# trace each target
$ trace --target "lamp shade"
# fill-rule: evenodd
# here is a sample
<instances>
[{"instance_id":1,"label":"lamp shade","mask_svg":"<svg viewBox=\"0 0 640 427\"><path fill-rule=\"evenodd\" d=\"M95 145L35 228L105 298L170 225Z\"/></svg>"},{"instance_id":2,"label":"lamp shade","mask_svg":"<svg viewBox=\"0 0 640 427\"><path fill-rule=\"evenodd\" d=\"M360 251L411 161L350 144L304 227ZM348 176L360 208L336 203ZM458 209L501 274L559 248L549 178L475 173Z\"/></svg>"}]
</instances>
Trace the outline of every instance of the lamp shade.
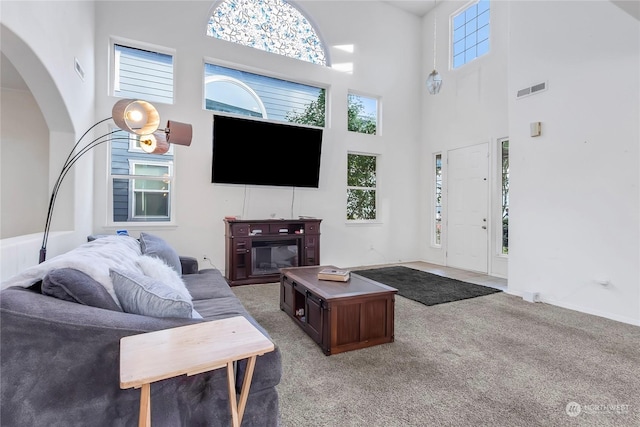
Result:
<instances>
[{"instance_id":1,"label":"lamp shade","mask_svg":"<svg viewBox=\"0 0 640 427\"><path fill-rule=\"evenodd\" d=\"M163 154L168 152L170 145L167 141L164 132L158 131L154 133L149 135L144 135L140 137L140 143L141 149L145 152L149 154Z\"/></svg>"},{"instance_id":2,"label":"lamp shade","mask_svg":"<svg viewBox=\"0 0 640 427\"><path fill-rule=\"evenodd\" d=\"M439 93L442 83L442 79L438 72L434 69L429 75L426 81L426 85L428 90L430 94L434 95Z\"/></svg>"},{"instance_id":3,"label":"lamp shade","mask_svg":"<svg viewBox=\"0 0 640 427\"><path fill-rule=\"evenodd\" d=\"M167 126L165 130L167 138L167 142L174 144L186 146L190 146L192 138L192 125L174 121L167 121Z\"/></svg>"},{"instance_id":4,"label":"lamp shade","mask_svg":"<svg viewBox=\"0 0 640 427\"><path fill-rule=\"evenodd\" d=\"M160 122L159 114L155 107L150 103L145 101L139 100L123 99L115 103L112 109L112 117L116 125L122 130L139 135L149 135L157 130Z\"/></svg>"}]
</instances>

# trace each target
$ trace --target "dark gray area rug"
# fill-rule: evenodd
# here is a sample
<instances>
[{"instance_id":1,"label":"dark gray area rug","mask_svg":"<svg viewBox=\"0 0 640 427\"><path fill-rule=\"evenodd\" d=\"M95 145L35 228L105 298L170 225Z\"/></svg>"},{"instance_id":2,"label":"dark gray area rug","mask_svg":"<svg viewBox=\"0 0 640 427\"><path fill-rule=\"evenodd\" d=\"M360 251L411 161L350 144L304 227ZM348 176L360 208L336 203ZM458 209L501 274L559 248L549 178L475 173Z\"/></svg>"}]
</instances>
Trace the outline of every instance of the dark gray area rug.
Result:
<instances>
[{"instance_id":1,"label":"dark gray area rug","mask_svg":"<svg viewBox=\"0 0 640 427\"><path fill-rule=\"evenodd\" d=\"M402 266L395 266L364 270L357 270L351 272L366 277L378 282L398 289L398 295L421 303L429 306L478 297L501 292L501 290L445 277Z\"/></svg>"}]
</instances>

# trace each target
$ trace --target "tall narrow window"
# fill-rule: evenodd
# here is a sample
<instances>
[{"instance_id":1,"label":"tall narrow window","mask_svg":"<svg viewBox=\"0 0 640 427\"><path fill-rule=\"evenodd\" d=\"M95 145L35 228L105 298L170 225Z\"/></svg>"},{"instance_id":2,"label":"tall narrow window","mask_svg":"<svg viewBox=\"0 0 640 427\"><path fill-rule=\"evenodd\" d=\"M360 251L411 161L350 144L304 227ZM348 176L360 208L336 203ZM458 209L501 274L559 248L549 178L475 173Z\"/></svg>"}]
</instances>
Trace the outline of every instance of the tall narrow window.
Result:
<instances>
[{"instance_id":1,"label":"tall narrow window","mask_svg":"<svg viewBox=\"0 0 640 427\"><path fill-rule=\"evenodd\" d=\"M139 147L139 138L118 129L112 136L110 141L111 157L111 167L110 172L113 222L166 222L171 221L172 214L173 180L173 150L161 155L144 153Z\"/></svg>"},{"instance_id":2,"label":"tall narrow window","mask_svg":"<svg viewBox=\"0 0 640 427\"><path fill-rule=\"evenodd\" d=\"M168 220L170 217L170 205L171 163L167 162L148 162L134 161L130 160L130 170L135 178L132 179L132 190L129 195L130 201L130 215L132 219L143 219Z\"/></svg>"},{"instance_id":3,"label":"tall narrow window","mask_svg":"<svg viewBox=\"0 0 640 427\"><path fill-rule=\"evenodd\" d=\"M501 180L502 220L502 254L508 254L508 240L509 218L509 140L500 140L501 148Z\"/></svg>"},{"instance_id":4,"label":"tall narrow window","mask_svg":"<svg viewBox=\"0 0 640 427\"><path fill-rule=\"evenodd\" d=\"M376 133L378 117L378 103L377 99L349 93L348 96L348 130L350 131L375 135Z\"/></svg>"},{"instance_id":5,"label":"tall narrow window","mask_svg":"<svg viewBox=\"0 0 640 427\"><path fill-rule=\"evenodd\" d=\"M113 61L114 65L113 74L113 95L117 97L143 99L150 102L173 103L173 55L114 44Z\"/></svg>"},{"instance_id":6,"label":"tall narrow window","mask_svg":"<svg viewBox=\"0 0 640 427\"><path fill-rule=\"evenodd\" d=\"M488 52L489 48L490 12L490 4L489 0L479 0L454 16L452 22L452 63L454 69L459 67Z\"/></svg>"},{"instance_id":7,"label":"tall narrow window","mask_svg":"<svg viewBox=\"0 0 640 427\"><path fill-rule=\"evenodd\" d=\"M435 184L434 195L435 195L434 202L434 244L441 247L442 229L442 154L436 154L434 168L435 173L434 180Z\"/></svg>"},{"instance_id":8,"label":"tall narrow window","mask_svg":"<svg viewBox=\"0 0 640 427\"><path fill-rule=\"evenodd\" d=\"M347 219L364 221L371 220L375 220L377 216L377 156L373 155L355 154L349 153L347 161Z\"/></svg>"},{"instance_id":9,"label":"tall narrow window","mask_svg":"<svg viewBox=\"0 0 640 427\"><path fill-rule=\"evenodd\" d=\"M206 33L209 36L262 50L321 65L327 65L327 57L324 46L313 26L299 10L284 0L224 0L216 7L208 23Z\"/></svg>"}]
</instances>

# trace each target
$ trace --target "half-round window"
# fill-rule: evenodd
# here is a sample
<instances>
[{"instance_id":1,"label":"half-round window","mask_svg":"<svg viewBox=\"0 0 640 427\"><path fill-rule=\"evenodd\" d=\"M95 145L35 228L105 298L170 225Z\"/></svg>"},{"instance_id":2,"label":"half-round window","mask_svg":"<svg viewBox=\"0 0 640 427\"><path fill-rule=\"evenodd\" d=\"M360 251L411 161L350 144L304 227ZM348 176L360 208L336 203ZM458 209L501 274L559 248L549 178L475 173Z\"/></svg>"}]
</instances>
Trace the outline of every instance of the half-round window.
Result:
<instances>
[{"instance_id":1,"label":"half-round window","mask_svg":"<svg viewBox=\"0 0 640 427\"><path fill-rule=\"evenodd\" d=\"M282 0L224 0L218 4L209 20L207 27L207 35L213 37L266 51L317 64L327 66L327 56L324 46L312 24L297 8Z\"/></svg>"}]
</instances>

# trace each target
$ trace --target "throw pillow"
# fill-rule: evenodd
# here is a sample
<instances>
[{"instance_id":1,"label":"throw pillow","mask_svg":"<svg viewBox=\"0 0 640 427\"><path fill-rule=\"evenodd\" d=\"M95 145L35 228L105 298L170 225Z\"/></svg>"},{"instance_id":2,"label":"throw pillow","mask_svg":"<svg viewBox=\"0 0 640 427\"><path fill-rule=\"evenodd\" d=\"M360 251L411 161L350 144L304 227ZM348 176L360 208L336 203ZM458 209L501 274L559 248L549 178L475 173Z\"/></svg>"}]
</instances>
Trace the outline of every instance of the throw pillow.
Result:
<instances>
[{"instance_id":1,"label":"throw pillow","mask_svg":"<svg viewBox=\"0 0 640 427\"><path fill-rule=\"evenodd\" d=\"M153 278L137 273L110 269L110 273L115 292L125 312L155 317L192 318L193 304L181 296L179 292Z\"/></svg>"},{"instance_id":2,"label":"throw pillow","mask_svg":"<svg viewBox=\"0 0 640 427\"><path fill-rule=\"evenodd\" d=\"M63 300L115 311L122 311L107 290L100 283L81 271L73 268L60 268L49 271L42 281L42 294L54 297Z\"/></svg>"},{"instance_id":3,"label":"throw pillow","mask_svg":"<svg viewBox=\"0 0 640 427\"><path fill-rule=\"evenodd\" d=\"M51 270L59 268L73 268L83 272L102 284L112 297L114 301L119 304L115 294L109 272L111 268L134 271L138 270L136 261L141 254L140 242L135 238L128 236L109 235L84 244L68 252L47 260L42 263L27 268L0 284L1 289L13 286L17 286L26 288L43 279Z\"/></svg>"},{"instance_id":4,"label":"throw pillow","mask_svg":"<svg viewBox=\"0 0 640 427\"><path fill-rule=\"evenodd\" d=\"M138 258L137 263L144 275L155 279L179 292L185 300L192 301L192 297L187 288L183 280L173 268L166 264L163 260L153 256L142 255Z\"/></svg>"},{"instance_id":5,"label":"throw pillow","mask_svg":"<svg viewBox=\"0 0 640 427\"><path fill-rule=\"evenodd\" d=\"M140 232L140 245L143 256L144 255L154 256L163 260L166 264L170 266L180 275L182 275L182 269L180 259L177 253L165 240L157 236L144 232Z\"/></svg>"}]
</instances>

